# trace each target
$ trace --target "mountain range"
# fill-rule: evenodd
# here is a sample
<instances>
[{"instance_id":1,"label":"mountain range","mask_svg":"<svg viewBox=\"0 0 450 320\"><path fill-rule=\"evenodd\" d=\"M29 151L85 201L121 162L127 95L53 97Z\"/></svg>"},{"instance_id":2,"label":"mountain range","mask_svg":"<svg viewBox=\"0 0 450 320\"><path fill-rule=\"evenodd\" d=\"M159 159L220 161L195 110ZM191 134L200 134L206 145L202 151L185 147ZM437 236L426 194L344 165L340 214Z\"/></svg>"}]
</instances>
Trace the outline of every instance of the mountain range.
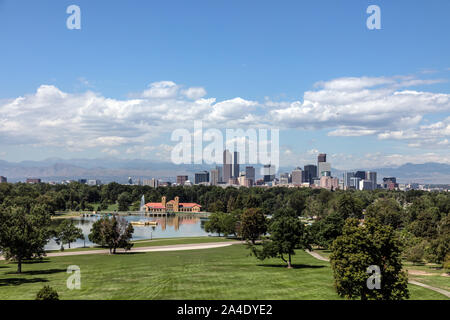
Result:
<instances>
[{"instance_id":1,"label":"mountain range","mask_svg":"<svg viewBox=\"0 0 450 320\"><path fill-rule=\"evenodd\" d=\"M11 162L0 160L0 175L7 177L9 182L23 181L27 178L40 178L44 181L56 181L72 179L100 179L104 183L115 181L122 183L126 182L128 177L137 178L155 178L174 182L176 175L188 175L192 180L195 172L212 169L212 165L177 165L167 162L160 162L138 159L132 159L128 160L113 158L81 159L70 159L50 158L40 161L33 161ZM430 163L417 164L407 163L397 167L373 168L369 171L377 171L378 183L381 183L383 177L396 177L399 183L409 183L414 182L426 184L450 184L450 165L446 164L429 162ZM344 171L369 170L364 168L356 168L352 170L340 170L333 167L332 175L341 178ZM294 167L281 167L279 172L290 172Z\"/></svg>"}]
</instances>

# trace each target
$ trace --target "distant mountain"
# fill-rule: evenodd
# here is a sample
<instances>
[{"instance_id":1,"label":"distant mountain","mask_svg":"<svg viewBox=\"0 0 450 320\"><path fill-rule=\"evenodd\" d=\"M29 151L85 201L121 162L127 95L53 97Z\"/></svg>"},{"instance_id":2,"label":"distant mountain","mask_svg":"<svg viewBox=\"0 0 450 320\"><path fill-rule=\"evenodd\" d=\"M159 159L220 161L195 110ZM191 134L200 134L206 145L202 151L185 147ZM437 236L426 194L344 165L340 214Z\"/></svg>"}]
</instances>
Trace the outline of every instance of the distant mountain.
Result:
<instances>
[{"instance_id":1,"label":"distant mountain","mask_svg":"<svg viewBox=\"0 0 450 320\"><path fill-rule=\"evenodd\" d=\"M429 162L430 163L418 164L407 163L398 167L373 168L369 169L365 168L361 168L353 170L339 170L333 169L333 175L341 177L345 171L355 171L359 170L368 171L373 171L377 172L378 183L381 183L383 177L396 177L398 182L403 183L409 183L413 182L427 184L450 184L450 165L446 164Z\"/></svg>"},{"instance_id":2,"label":"distant mountain","mask_svg":"<svg viewBox=\"0 0 450 320\"><path fill-rule=\"evenodd\" d=\"M50 158L42 161L26 161L15 163L0 160L0 175L7 177L9 182L23 181L27 178L40 178L44 181L57 181L69 179L99 179L106 183L111 181L126 182L128 177L137 178L158 178L169 181L174 181L176 176L182 174L187 175L193 180L194 173L203 170L210 170L213 166L206 165L177 165L166 162L160 162L138 159L125 160L114 158L82 159L70 159ZM400 183L413 182L435 184L450 184L450 164L432 163L416 164L408 163L401 166L371 169L361 168L347 171L365 170L376 171L379 184L383 177L395 176ZM345 171L333 168L332 175L341 178ZM279 172L290 172L294 167L281 167ZM255 166L258 176L259 166Z\"/></svg>"}]
</instances>

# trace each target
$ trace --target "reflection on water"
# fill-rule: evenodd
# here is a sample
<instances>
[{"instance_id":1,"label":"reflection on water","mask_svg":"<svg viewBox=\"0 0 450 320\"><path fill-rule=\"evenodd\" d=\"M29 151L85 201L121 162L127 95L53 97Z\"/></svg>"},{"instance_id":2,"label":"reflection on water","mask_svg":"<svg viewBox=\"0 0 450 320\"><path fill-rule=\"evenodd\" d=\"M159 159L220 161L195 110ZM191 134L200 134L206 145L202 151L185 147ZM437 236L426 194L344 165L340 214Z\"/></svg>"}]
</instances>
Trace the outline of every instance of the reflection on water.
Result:
<instances>
[{"instance_id":1,"label":"reflection on water","mask_svg":"<svg viewBox=\"0 0 450 320\"><path fill-rule=\"evenodd\" d=\"M140 215L123 216L128 221L156 221L158 222L157 226L134 226L133 240L157 238L187 237L204 236L210 235L204 229L205 218L201 218L197 215L183 214L178 214L174 216L162 217L151 217ZM89 241L88 236L94 222L101 218L97 216L93 216L91 217L80 217L71 219L77 227L81 229L85 237L85 240L78 239L76 243L71 243L71 248L83 247L84 245L89 246L93 245L93 243ZM44 249L49 250L53 250L61 248L54 240L50 240ZM58 224L63 220L54 220L53 223ZM65 249L69 246L65 245Z\"/></svg>"}]
</instances>

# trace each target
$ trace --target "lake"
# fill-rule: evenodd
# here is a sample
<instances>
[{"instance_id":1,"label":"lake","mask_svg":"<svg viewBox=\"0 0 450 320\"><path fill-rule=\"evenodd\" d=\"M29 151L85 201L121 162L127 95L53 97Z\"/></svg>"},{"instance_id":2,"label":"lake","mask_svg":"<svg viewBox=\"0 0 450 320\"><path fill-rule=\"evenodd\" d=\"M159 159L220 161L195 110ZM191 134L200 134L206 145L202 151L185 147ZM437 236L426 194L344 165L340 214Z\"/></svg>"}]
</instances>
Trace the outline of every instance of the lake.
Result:
<instances>
[{"instance_id":1,"label":"lake","mask_svg":"<svg viewBox=\"0 0 450 320\"><path fill-rule=\"evenodd\" d=\"M178 214L174 216L162 217L152 217L141 215L136 215L122 216L128 221L156 221L158 222L157 226L134 226L134 231L132 240L136 240L156 238L192 237L199 236L206 236L211 235L204 230L205 218L201 218L197 215L187 214ZM81 229L85 237L85 241L78 239L77 242L71 243L71 248L83 247L84 245L89 246L95 245L87 239L94 222L100 219L100 217L92 216L90 217L79 217L71 219L77 227ZM46 250L51 250L60 249L60 246L52 239L45 247ZM63 220L54 220L53 223L59 223ZM66 244L64 248L69 248Z\"/></svg>"}]
</instances>

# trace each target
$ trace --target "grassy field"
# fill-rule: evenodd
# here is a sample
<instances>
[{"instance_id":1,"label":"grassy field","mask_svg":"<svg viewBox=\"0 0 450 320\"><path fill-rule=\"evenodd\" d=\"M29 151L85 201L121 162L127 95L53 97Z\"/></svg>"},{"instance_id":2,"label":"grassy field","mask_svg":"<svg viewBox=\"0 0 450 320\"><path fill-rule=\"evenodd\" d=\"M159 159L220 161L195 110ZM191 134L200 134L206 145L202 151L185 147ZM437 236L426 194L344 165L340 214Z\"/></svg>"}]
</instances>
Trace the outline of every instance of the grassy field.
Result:
<instances>
[{"instance_id":1,"label":"grassy field","mask_svg":"<svg viewBox=\"0 0 450 320\"><path fill-rule=\"evenodd\" d=\"M41 262L28 263L23 266L23 275L15 274L17 264L0 261L0 299L33 299L36 293L43 285L48 284L57 290L61 299L340 299L334 290L332 273L328 263L317 260L303 251L299 251L293 260L295 268L290 270L286 269L280 260L274 259L262 262L248 255L248 251L244 245L233 245L228 247L209 249L184 251L105 255L85 255L48 258ZM68 265L78 265L81 269L81 290L70 290L66 288L66 281L69 276L66 272ZM411 298L416 299L446 299L446 297L430 290L410 285Z\"/></svg>"},{"instance_id":2,"label":"grassy field","mask_svg":"<svg viewBox=\"0 0 450 320\"><path fill-rule=\"evenodd\" d=\"M447 275L444 271L440 266L434 264L420 265L414 264L410 262L404 262L404 267L408 270L409 274L409 279L413 280L439 288L450 291L450 275Z\"/></svg>"}]
</instances>

